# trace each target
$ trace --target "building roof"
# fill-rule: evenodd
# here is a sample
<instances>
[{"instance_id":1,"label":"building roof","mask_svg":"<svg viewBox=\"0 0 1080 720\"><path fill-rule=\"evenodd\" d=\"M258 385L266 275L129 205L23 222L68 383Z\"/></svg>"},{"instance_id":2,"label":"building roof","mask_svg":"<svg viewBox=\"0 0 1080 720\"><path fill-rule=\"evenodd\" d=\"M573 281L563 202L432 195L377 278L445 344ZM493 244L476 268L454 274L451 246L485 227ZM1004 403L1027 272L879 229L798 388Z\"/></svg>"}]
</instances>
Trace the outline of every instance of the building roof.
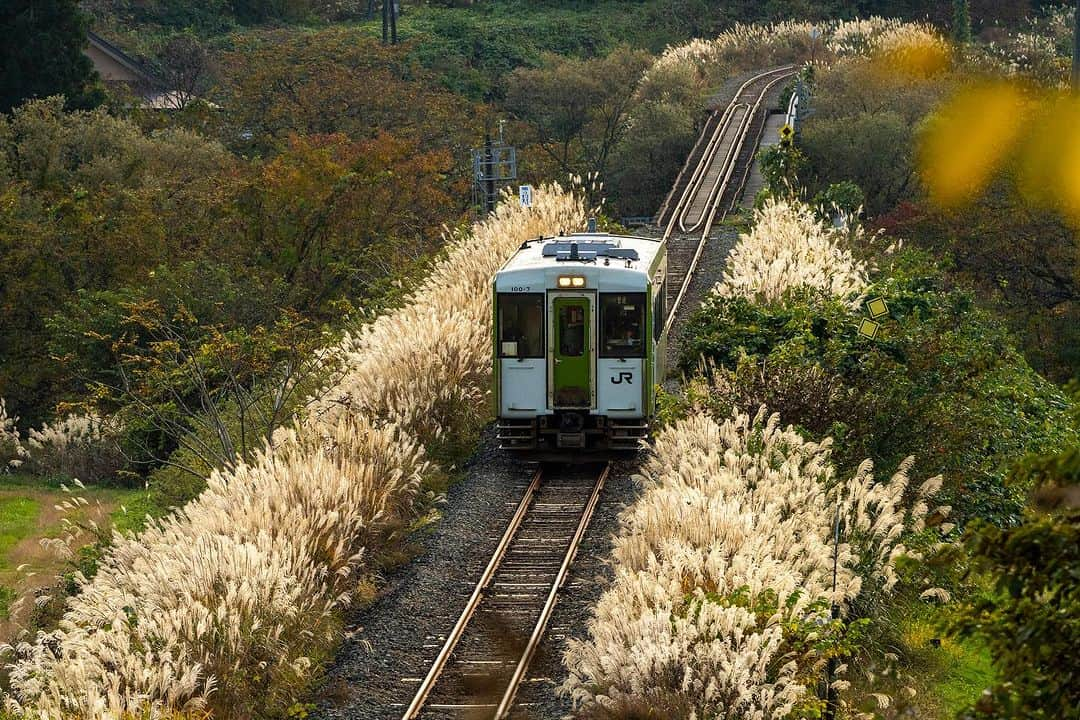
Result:
<instances>
[{"instance_id":1,"label":"building roof","mask_svg":"<svg viewBox=\"0 0 1080 720\"><path fill-rule=\"evenodd\" d=\"M150 88L156 88L161 86L161 82L141 63L125 53L117 47L92 31L87 31L87 37L90 45L133 74Z\"/></svg>"}]
</instances>

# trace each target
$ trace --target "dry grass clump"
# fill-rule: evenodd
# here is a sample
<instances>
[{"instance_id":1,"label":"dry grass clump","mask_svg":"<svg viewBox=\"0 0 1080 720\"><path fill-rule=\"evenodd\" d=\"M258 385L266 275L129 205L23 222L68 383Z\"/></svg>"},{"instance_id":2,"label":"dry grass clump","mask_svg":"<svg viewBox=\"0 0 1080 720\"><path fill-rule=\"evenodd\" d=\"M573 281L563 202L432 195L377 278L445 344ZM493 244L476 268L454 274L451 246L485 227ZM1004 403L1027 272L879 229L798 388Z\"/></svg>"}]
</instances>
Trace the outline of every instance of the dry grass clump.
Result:
<instances>
[{"instance_id":1,"label":"dry grass clump","mask_svg":"<svg viewBox=\"0 0 1080 720\"><path fill-rule=\"evenodd\" d=\"M58 629L14 649L8 709L29 717L114 718L207 710L220 719L284 715L303 693L338 638L340 609L364 582L372 552L415 516L417 491L432 468L423 444L447 434L462 434L461 427L482 414L489 379L490 275L524 239L582 225L584 210L578 196L549 185L538 189L531 211L506 202L470 236L459 235L433 273L407 305L353 334L340 348L348 373L313 415L294 428L276 431L273 445L233 471L213 473L202 496L135 536L116 536L93 579L79 578L82 591L71 599Z\"/></svg>"},{"instance_id":2,"label":"dry grass clump","mask_svg":"<svg viewBox=\"0 0 1080 720\"><path fill-rule=\"evenodd\" d=\"M385 418L411 430L426 444L438 439L451 425L474 421L484 412L491 370L490 340L492 329L490 279L511 253L526 239L581 227L586 213L580 196L553 185L538 188L532 209L523 208L514 200L501 203L490 217L474 226L471 233L457 235L445 257L438 262L427 280L404 307L381 317L345 338L338 351L349 372L332 388L326 390L314 409L314 416L332 424L342 413L356 413Z\"/></svg>"},{"instance_id":3,"label":"dry grass clump","mask_svg":"<svg viewBox=\"0 0 1080 720\"><path fill-rule=\"evenodd\" d=\"M89 413L68 415L51 423L44 423L40 429L30 429L27 444L28 467L37 473L78 478L84 481L97 481L110 478L124 465L125 459L118 443L122 428L115 420Z\"/></svg>"},{"instance_id":4,"label":"dry grass clump","mask_svg":"<svg viewBox=\"0 0 1080 720\"><path fill-rule=\"evenodd\" d=\"M938 480L927 483L918 491L919 505L908 513L901 502L908 487L907 461L888 482L874 483L869 460L847 481L836 479L829 459L831 440L815 443L803 440L792 428L780 429L778 415L766 419L764 407L754 418L738 412L721 424L701 412L662 430L641 478L645 492L623 515L614 551L615 580L597 604L586 642L572 642L563 658L571 673L562 689L578 706L602 714L643 705L679 708L680 717L761 718L783 717L807 697L806 678L822 660L811 643L791 644L786 633L793 623L827 623L828 601L846 610L868 588L889 590L896 581L894 562L905 550L899 539L904 529L919 527L926 510L924 498L936 491ZM838 507L845 531L840 545L833 547L833 519ZM834 550L838 561L835 593L832 578Z\"/></svg>"},{"instance_id":5,"label":"dry grass clump","mask_svg":"<svg viewBox=\"0 0 1080 720\"><path fill-rule=\"evenodd\" d=\"M17 427L18 417L8 416L5 399L0 398L0 471L17 468L22 465L26 457L26 451L21 441Z\"/></svg>"},{"instance_id":6,"label":"dry grass clump","mask_svg":"<svg viewBox=\"0 0 1080 720\"><path fill-rule=\"evenodd\" d=\"M838 22L830 27L825 37L825 45L829 55L837 57L863 56L881 52L888 52L903 48L920 47L930 45L947 47L947 43L929 23L907 22L897 19L872 16L868 18Z\"/></svg>"},{"instance_id":7,"label":"dry grass clump","mask_svg":"<svg viewBox=\"0 0 1080 720\"><path fill-rule=\"evenodd\" d=\"M403 515L426 470L422 447L393 426L378 428L363 419L346 418L325 438L293 430L281 444L228 474L214 472L202 496L135 537L116 537L93 580L82 580L82 592L71 599L58 631L19 648L20 661L12 670L11 681L24 705L57 717L64 713L111 718L122 711L141 712L161 706L191 711L210 706L218 717L251 717L261 707L287 707L310 675L312 660L324 657L338 629L336 610L346 603L362 566L365 548L386 526Z\"/></svg>"},{"instance_id":8,"label":"dry grass clump","mask_svg":"<svg viewBox=\"0 0 1080 720\"><path fill-rule=\"evenodd\" d=\"M743 296L757 302L772 303L782 300L786 293L797 288L807 288L851 301L855 306L868 283L866 264L856 260L844 246L846 233L826 226L817 220L809 205L795 200L770 200L755 213L753 229L747 234L743 234L729 256L723 278L713 291L721 297Z\"/></svg>"},{"instance_id":9,"label":"dry grass clump","mask_svg":"<svg viewBox=\"0 0 1080 720\"><path fill-rule=\"evenodd\" d=\"M790 62L804 55L809 56L811 41L810 33L815 25L804 22L785 21L772 24L737 24L710 40L696 38L684 44L666 48L649 71L662 70L675 66L695 67L702 76L712 75L712 67L737 68L763 67L772 63Z\"/></svg>"},{"instance_id":10,"label":"dry grass clump","mask_svg":"<svg viewBox=\"0 0 1080 720\"><path fill-rule=\"evenodd\" d=\"M668 78L676 67L690 71L702 84L715 85L735 71L799 62L814 57L817 61L826 62L836 58L891 53L917 47L948 47L946 43L929 24L908 22L874 16L870 18L817 24L806 22L785 21L769 24L738 24L710 40L694 39L684 44L667 47L643 78L643 85L648 85L653 78ZM810 35L815 29L821 35L815 40Z\"/></svg>"}]
</instances>

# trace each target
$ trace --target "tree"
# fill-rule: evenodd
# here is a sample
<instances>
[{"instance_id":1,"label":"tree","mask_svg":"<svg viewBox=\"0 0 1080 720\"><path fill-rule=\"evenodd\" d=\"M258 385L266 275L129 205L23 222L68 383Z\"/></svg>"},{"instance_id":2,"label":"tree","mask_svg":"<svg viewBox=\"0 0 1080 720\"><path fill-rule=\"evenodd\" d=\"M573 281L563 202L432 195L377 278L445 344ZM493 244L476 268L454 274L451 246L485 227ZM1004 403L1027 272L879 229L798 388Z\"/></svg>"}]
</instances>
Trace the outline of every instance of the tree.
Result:
<instances>
[{"instance_id":1,"label":"tree","mask_svg":"<svg viewBox=\"0 0 1080 720\"><path fill-rule=\"evenodd\" d=\"M557 163L562 172L583 175L597 173L605 177L611 153L628 131L627 119L633 104L638 81L650 62L649 54L623 46L600 58L581 60L550 55L542 68L517 70L509 77L506 104L517 117L530 125L539 148Z\"/></svg>"},{"instance_id":2,"label":"tree","mask_svg":"<svg viewBox=\"0 0 1080 720\"><path fill-rule=\"evenodd\" d=\"M481 131L483 110L440 87L438 80L409 59L415 48L408 43L387 47L355 28L334 27L315 32L257 31L238 37L233 50L222 56L222 72L231 93L228 136L250 138L244 150L266 154L284 147L291 135L344 133L353 139L370 138L389 128L396 137L417 140L423 150L447 149L457 157L467 157L467 151ZM458 167L463 178L467 172L464 162Z\"/></svg>"},{"instance_id":3,"label":"tree","mask_svg":"<svg viewBox=\"0 0 1080 720\"><path fill-rule=\"evenodd\" d=\"M87 44L87 19L80 11L76 0L8 0L0 6L0 34L5 40L0 46L0 112L8 112L28 99L61 94L66 96L68 108L91 108L101 103L105 94L97 82L97 75L90 60L83 51Z\"/></svg>"},{"instance_id":4,"label":"tree","mask_svg":"<svg viewBox=\"0 0 1080 720\"><path fill-rule=\"evenodd\" d=\"M952 30L953 40L958 44L962 45L970 43L972 38L972 33L970 12L968 0L953 0L953 9Z\"/></svg>"},{"instance_id":5,"label":"tree","mask_svg":"<svg viewBox=\"0 0 1080 720\"><path fill-rule=\"evenodd\" d=\"M205 326L181 304L169 309L153 301L125 305L125 334L111 346L118 361L120 385L97 388L150 429L165 436L164 453L159 452L162 445L131 437L139 453L133 460L174 467L200 480L212 469L232 469L270 442L275 431L284 426L306 405L319 385L331 375L332 347L321 333L293 313L284 313L273 326L250 329ZM170 452L178 447L186 452Z\"/></svg>"},{"instance_id":6,"label":"tree","mask_svg":"<svg viewBox=\"0 0 1080 720\"><path fill-rule=\"evenodd\" d=\"M157 73L165 85L165 90L172 93L174 102L178 109L182 109L208 89L212 74L209 56L201 41L193 33L184 33L171 36L157 56Z\"/></svg>"},{"instance_id":7,"label":"tree","mask_svg":"<svg viewBox=\"0 0 1080 720\"><path fill-rule=\"evenodd\" d=\"M1077 717L1080 710L1080 663L1075 648L1080 645L1080 502L1080 444L1054 455L1028 457L1015 468L1012 480L1024 485L1036 484L1035 502L1019 526L1005 529L985 525L973 529L966 538L973 551L975 566L994 581L993 591L976 594L961 607L952 631L961 636L979 636L988 646L1002 679L961 716L966 720L1046 720Z\"/></svg>"}]
</instances>

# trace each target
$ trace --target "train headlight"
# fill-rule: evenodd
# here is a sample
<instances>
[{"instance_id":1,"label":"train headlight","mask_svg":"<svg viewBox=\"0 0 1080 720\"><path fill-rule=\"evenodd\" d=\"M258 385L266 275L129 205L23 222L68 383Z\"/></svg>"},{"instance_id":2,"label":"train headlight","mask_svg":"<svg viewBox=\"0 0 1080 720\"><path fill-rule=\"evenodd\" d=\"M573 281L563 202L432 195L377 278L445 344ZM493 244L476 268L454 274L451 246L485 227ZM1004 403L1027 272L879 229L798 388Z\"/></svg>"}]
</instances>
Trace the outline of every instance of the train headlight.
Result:
<instances>
[{"instance_id":1,"label":"train headlight","mask_svg":"<svg viewBox=\"0 0 1080 720\"><path fill-rule=\"evenodd\" d=\"M560 288L585 288L585 276L559 276L557 280L557 286Z\"/></svg>"}]
</instances>

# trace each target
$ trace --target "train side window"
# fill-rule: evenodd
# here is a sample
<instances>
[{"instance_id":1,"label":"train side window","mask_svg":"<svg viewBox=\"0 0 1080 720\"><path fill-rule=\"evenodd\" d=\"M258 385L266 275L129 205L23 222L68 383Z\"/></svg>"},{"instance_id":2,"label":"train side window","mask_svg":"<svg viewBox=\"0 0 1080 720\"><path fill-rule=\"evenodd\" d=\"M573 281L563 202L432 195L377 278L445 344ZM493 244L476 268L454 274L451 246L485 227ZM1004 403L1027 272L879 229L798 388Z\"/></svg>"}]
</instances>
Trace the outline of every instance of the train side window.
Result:
<instances>
[{"instance_id":1,"label":"train side window","mask_svg":"<svg viewBox=\"0 0 1080 720\"><path fill-rule=\"evenodd\" d=\"M544 295L540 293L498 294L499 346L499 357L536 358L544 357L543 313Z\"/></svg>"},{"instance_id":2,"label":"train side window","mask_svg":"<svg viewBox=\"0 0 1080 720\"><path fill-rule=\"evenodd\" d=\"M644 357L645 313L647 295L643 293L601 293L599 297L600 301L600 321L602 330L601 351L600 356L606 358L619 358Z\"/></svg>"}]
</instances>

